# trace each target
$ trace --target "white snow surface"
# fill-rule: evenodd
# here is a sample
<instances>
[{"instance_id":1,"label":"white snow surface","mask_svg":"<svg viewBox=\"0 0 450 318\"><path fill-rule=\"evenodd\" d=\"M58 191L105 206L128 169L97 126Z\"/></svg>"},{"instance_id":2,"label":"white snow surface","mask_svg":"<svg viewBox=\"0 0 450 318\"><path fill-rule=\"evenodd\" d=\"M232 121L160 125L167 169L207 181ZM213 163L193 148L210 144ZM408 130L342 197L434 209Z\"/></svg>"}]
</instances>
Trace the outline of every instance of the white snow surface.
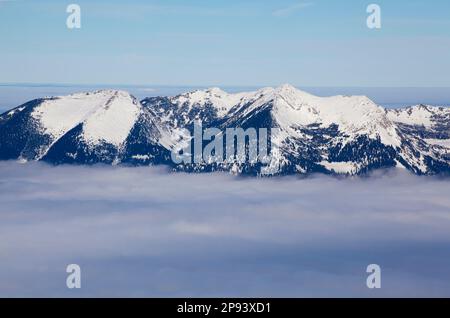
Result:
<instances>
[{"instance_id":1,"label":"white snow surface","mask_svg":"<svg viewBox=\"0 0 450 318\"><path fill-rule=\"evenodd\" d=\"M323 127L327 127L333 124L339 125L339 129L346 132L352 138L356 135L367 135L371 138L375 139L379 137L385 145L400 146L401 140L397 133L395 125L388 119L383 108L377 105L367 97L363 96L345 96L319 97L299 90L289 85L283 85L275 90L275 115L277 122L286 127L291 127L297 125L302 125L319 124Z\"/></svg>"},{"instance_id":2,"label":"white snow surface","mask_svg":"<svg viewBox=\"0 0 450 318\"><path fill-rule=\"evenodd\" d=\"M196 91L169 98L180 107L187 105L189 109L211 105L216 108L220 117L234 118L238 115L245 116L265 105L273 105L271 114L279 126L280 132L273 141L280 146L285 139L293 136L303 138L297 127L315 124L325 128L336 123L345 136L337 139L336 142L347 143L359 135L366 135L373 139L380 138L382 143L396 147L401 147L401 138L397 133L397 123L431 126L433 114L450 116L450 108L425 106L421 105L399 110L386 110L364 96L343 96L319 97L300 90L287 84L276 88L267 87L256 91L231 94L217 88ZM90 93L80 93L46 100L33 111L32 115L40 124L45 133L52 136L52 144L71 129L82 123L83 127L82 137L88 145L96 145L102 142L109 143L119 147L123 144L143 109L140 103L125 91L103 90ZM169 149L181 137L177 129L170 132L161 131L160 144ZM346 163L331 163L324 161L323 166L339 173L350 173L358 168ZM448 142L429 140L427 142L448 148Z\"/></svg>"},{"instance_id":3,"label":"white snow surface","mask_svg":"<svg viewBox=\"0 0 450 318\"><path fill-rule=\"evenodd\" d=\"M83 139L89 144L96 144L100 142L104 142L119 146L124 142L137 119L141 110L141 106L139 102L132 97L129 93L121 91L106 90L102 90L91 93L81 93L47 99L33 111L32 117L38 121L45 133L49 134L52 138L55 141L82 122L83 124Z\"/></svg>"},{"instance_id":4,"label":"white snow surface","mask_svg":"<svg viewBox=\"0 0 450 318\"><path fill-rule=\"evenodd\" d=\"M104 106L98 108L92 115L88 117L84 123L83 137L89 143L96 144L102 141L112 144L118 147L125 141L138 118L141 110L141 104L126 92L115 92L113 97L110 98Z\"/></svg>"},{"instance_id":5,"label":"white snow surface","mask_svg":"<svg viewBox=\"0 0 450 318\"><path fill-rule=\"evenodd\" d=\"M450 139L425 139L425 140L428 144L440 146L446 148L450 150Z\"/></svg>"},{"instance_id":6,"label":"white snow surface","mask_svg":"<svg viewBox=\"0 0 450 318\"><path fill-rule=\"evenodd\" d=\"M433 106L425 105L416 105L408 108L400 109L388 110L387 113L389 119L396 122L409 125L418 126L432 127L434 123L432 119L433 115L442 116L450 116L450 108L444 107Z\"/></svg>"},{"instance_id":7,"label":"white snow surface","mask_svg":"<svg viewBox=\"0 0 450 318\"><path fill-rule=\"evenodd\" d=\"M231 94L224 91L216 87L205 90L198 90L173 97L171 100L174 103L180 106L187 104L189 109L195 106L199 106L200 107L206 104L210 104L215 107L217 111L219 116L223 116L229 112L233 106L240 104L244 100L249 97L253 95L252 93L243 93Z\"/></svg>"},{"instance_id":8,"label":"white snow surface","mask_svg":"<svg viewBox=\"0 0 450 318\"><path fill-rule=\"evenodd\" d=\"M366 96L343 96L319 97L300 90L288 84L275 88L268 87L252 92L229 94L215 87L204 91L196 91L174 97L171 101L180 106L185 105L189 106L211 104L218 110L219 116L231 116L239 111L245 116L256 109L268 103L273 103L274 108L272 113L282 130L286 131L287 135L297 135L295 127L301 125L319 124L323 127L327 127L332 124L336 124L352 138L356 135L367 135L375 140L378 136L385 145L400 146L401 140L397 133L395 126L387 116L384 108L377 105Z\"/></svg>"},{"instance_id":9,"label":"white snow surface","mask_svg":"<svg viewBox=\"0 0 450 318\"><path fill-rule=\"evenodd\" d=\"M353 174L357 173L360 168L357 163L349 162L333 162L323 161L319 163L329 171L333 171L338 174Z\"/></svg>"}]
</instances>

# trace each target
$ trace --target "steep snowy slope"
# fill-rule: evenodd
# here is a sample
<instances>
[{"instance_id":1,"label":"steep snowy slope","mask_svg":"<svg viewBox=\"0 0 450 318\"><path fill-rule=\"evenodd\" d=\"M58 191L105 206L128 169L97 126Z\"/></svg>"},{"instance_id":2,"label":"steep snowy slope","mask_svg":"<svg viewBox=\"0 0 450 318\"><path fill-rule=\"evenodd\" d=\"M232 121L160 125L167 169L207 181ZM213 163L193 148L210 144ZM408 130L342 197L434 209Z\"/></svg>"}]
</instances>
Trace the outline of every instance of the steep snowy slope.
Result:
<instances>
[{"instance_id":1,"label":"steep snowy slope","mask_svg":"<svg viewBox=\"0 0 450 318\"><path fill-rule=\"evenodd\" d=\"M154 133L154 139L147 135L146 143L161 147L158 142L167 138L164 129L158 126L157 120L152 121L151 116L133 96L123 91L104 90L91 93L82 93L33 101L18 108L6 115L10 119L0 126L0 131L9 131L8 124L15 121L15 128L21 130L24 134L9 135L8 140L16 144L19 155L15 154L4 159L20 158L24 160L43 160L58 163L94 163L98 162L117 163L127 159L127 153L122 150L131 147L127 143L140 124L144 125L149 133ZM27 142L19 142L24 138Z\"/></svg>"},{"instance_id":2,"label":"steep snowy slope","mask_svg":"<svg viewBox=\"0 0 450 318\"><path fill-rule=\"evenodd\" d=\"M231 113L238 107L249 103L253 103L267 92L274 90L271 87L253 92L248 92L232 94L225 92L218 88L211 88L206 90L198 90L179 95L172 97L154 97L144 99L141 103L145 106L151 107L160 118L164 122L173 127L186 127L192 124L194 120L201 120L204 125L207 126L223 118Z\"/></svg>"},{"instance_id":3,"label":"steep snowy slope","mask_svg":"<svg viewBox=\"0 0 450 318\"><path fill-rule=\"evenodd\" d=\"M424 173L437 172L447 169L450 159L450 108L444 107L437 107L422 105L418 105L402 109L392 110L386 110L388 117L397 125L398 129L404 137L404 141L402 145L401 157L405 159L406 163L410 165L409 169L413 170L418 173Z\"/></svg>"},{"instance_id":4,"label":"steep snowy slope","mask_svg":"<svg viewBox=\"0 0 450 318\"><path fill-rule=\"evenodd\" d=\"M369 134L375 138L379 136L385 143L398 146L400 142L394 126L386 116L385 110L374 103L365 96L338 96L323 98L315 96L299 90L290 85L284 85L277 88L264 88L254 92L250 92L234 94L229 94L217 88L183 94L170 98L148 98L143 101L143 105L150 105L164 121L183 127L188 126L195 119L201 120L206 127L223 119L229 119L230 123L246 117L269 104L273 105L273 114L278 125L288 130L294 126L320 125L322 127L327 127L333 124L339 125L342 130L356 134Z\"/></svg>"},{"instance_id":5,"label":"steep snowy slope","mask_svg":"<svg viewBox=\"0 0 450 318\"><path fill-rule=\"evenodd\" d=\"M126 92L108 90L35 100L0 115L0 159L42 160L54 163L69 163L86 164L97 163L142 165L165 164L184 171L203 171L224 170L238 173L256 175L261 172L261 163L241 163L234 161L223 163L200 163L184 165L174 164L171 159L171 150L179 145L180 138L189 144L189 137L183 127L192 132L194 122L201 121L204 128L216 127L223 131L229 128L269 128L269 148L273 153L271 165L280 167L279 174L314 173L361 174L378 168L401 167L418 174L450 174L450 108L421 105L399 110L386 110L364 96L343 96L319 97L297 89L289 84L275 88L265 88L252 92L230 94L218 88L200 90L171 97L159 97L147 98L140 102Z\"/></svg>"},{"instance_id":6,"label":"steep snowy slope","mask_svg":"<svg viewBox=\"0 0 450 318\"><path fill-rule=\"evenodd\" d=\"M387 110L388 117L393 121L399 123L412 126L417 126L432 127L446 121L449 126L450 124L450 108L446 107L441 107L425 105L421 105L414 106L401 109L393 109Z\"/></svg>"},{"instance_id":7,"label":"steep snowy slope","mask_svg":"<svg viewBox=\"0 0 450 318\"><path fill-rule=\"evenodd\" d=\"M137 119L141 111L141 107L138 101L126 92L105 90L92 93L87 93L77 94L46 100L33 110L31 114L32 118L36 120L43 134L49 135L53 143L59 139L72 129L81 124L82 126L81 139L88 145L94 147L102 143L110 144L116 147L120 147L127 137L130 131Z\"/></svg>"},{"instance_id":8,"label":"steep snowy slope","mask_svg":"<svg viewBox=\"0 0 450 318\"><path fill-rule=\"evenodd\" d=\"M395 124L388 119L384 110L366 97L360 96L349 97L345 96L338 96L322 98L299 90L289 85L284 85L275 89L267 88L253 95L258 97L232 109L224 120L223 127L276 127L281 131L272 140L280 150L279 154L282 167L285 173L326 172L346 173L353 174L377 167L388 167L395 166L395 148L400 146L401 138L397 132Z\"/></svg>"},{"instance_id":9,"label":"steep snowy slope","mask_svg":"<svg viewBox=\"0 0 450 318\"><path fill-rule=\"evenodd\" d=\"M393 112L389 112L364 96L342 96L320 97L301 91L290 85L283 85L277 88L264 88L254 92L230 94L216 88L188 93L171 98L144 99L143 104L155 110L166 124L175 128L184 127L191 128L194 120L201 120L204 126L219 127L223 130L229 127L258 128L279 128L278 132L271 137L271 141L279 149L277 154L284 173L297 173L318 172L356 174L383 167L405 167L417 173L437 172L448 169L448 159L442 149L441 139L437 140L435 135L429 135L426 140L417 139L414 135L408 134L399 120L396 120ZM435 119L441 134L448 130L448 117L440 115L426 117L430 122ZM419 123L423 115L411 119L399 111L399 118ZM249 166L245 165L238 168L243 171ZM224 169L229 169L231 165L225 165ZM197 167L188 167L194 171Z\"/></svg>"}]
</instances>

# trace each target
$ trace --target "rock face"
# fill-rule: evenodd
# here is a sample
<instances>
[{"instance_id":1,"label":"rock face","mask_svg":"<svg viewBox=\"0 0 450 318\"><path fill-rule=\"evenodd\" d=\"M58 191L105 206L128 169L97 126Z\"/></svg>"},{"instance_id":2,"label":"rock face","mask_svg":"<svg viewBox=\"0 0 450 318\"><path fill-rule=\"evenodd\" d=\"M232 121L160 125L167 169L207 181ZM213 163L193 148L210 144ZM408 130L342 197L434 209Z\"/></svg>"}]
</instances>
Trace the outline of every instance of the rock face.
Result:
<instances>
[{"instance_id":1,"label":"rock face","mask_svg":"<svg viewBox=\"0 0 450 318\"><path fill-rule=\"evenodd\" d=\"M34 100L0 115L0 160L40 160L52 163L92 164L97 163L139 165L167 164L174 169L190 172L224 170L242 174L259 175L262 164L240 162L175 164L171 158L171 152L182 140L189 143L194 124L201 121L203 128L216 127L223 131L227 128L277 128L270 136L270 143L273 147L272 157L279 165L278 174L302 174L318 172L332 174L362 174L375 169L397 167L409 170L417 174L450 174L450 108L420 105L402 109L388 110L378 106L365 96L349 96L317 97L288 85L275 88L266 88L253 92L230 94L216 88L188 93L172 97L157 97L147 98L140 102L126 92L107 90Z\"/></svg>"}]
</instances>

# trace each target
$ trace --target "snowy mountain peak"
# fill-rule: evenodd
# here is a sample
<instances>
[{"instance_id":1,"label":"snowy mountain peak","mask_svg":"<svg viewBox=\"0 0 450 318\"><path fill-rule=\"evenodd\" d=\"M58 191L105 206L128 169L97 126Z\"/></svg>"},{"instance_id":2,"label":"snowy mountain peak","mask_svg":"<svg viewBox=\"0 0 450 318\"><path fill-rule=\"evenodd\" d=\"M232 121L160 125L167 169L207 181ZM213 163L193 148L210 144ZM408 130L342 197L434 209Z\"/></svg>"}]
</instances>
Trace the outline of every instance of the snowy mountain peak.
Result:
<instances>
[{"instance_id":1,"label":"snowy mountain peak","mask_svg":"<svg viewBox=\"0 0 450 318\"><path fill-rule=\"evenodd\" d=\"M277 87L278 90L298 90L297 88L292 85L288 83L285 83Z\"/></svg>"},{"instance_id":2,"label":"snowy mountain peak","mask_svg":"<svg viewBox=\"0 0 450 318\"><path fill-rule=\"evenodd\" d=\"M227 95L227 93L221 89L217 87L211 87L206 90L206 93L213 94L211 95L216 95L220 96Z\"/></svg>"},{"instance_id":3,"label":"snowy mountain peak","mask_svg":"<svg viewBox=\"0 0 450 318\"><path fill-rule=\"evenodd\" d=\"M88 144L97 144L102 142L114 145L118 147L123 144L139 116L142 107L138 101L132 96L129 93L121 91L107 91L106 94L112 96L105 104L100 106L94 111L90 113L88 117L84 120L83 127L83 137Z\"/></svg>"},{"instance_id":4,"label":"snowy mountain peak","mask_svg":"<svg viewBox=\"0 0 450 318\"><path fill-rule=\"evenodd\" d=\"M187 107L189 112L194 107L200 108L209 105L215 108L219 116L224 116L232 109L239 106L243 106L250 103L254 103L254 106L260 105L277 99L278 98L283 98L287 101L293 103L302 99L311 99L315 96L299 90L293 86L288 84L286 84L276 88L270 87L261 88L255 91L236 93L228 93L219 88L215 87L209 88L205 90L197 90L183 94L170 98L171 102L181 107Z\"/></svg>"},{"instance_id":5,"label":"snowy mountain peak","mask_svg":"<svg viewBox=\"0 0 450 318\"><path fill-rule=\"evenodd\" d=\"M129 92L121 90L107 89L100 89L102 90L98 90L90 92L81 92L72 94L65 96L58 96L53 98L109 98L114 98L119 97L130 98L134 98Z\"/></svg>"},{"instance_id":6,"label":"snowy mountain peak","mask_svg":"<svg viewBox=\"0 0 450 318\"><path fill-rule=\"evenodd\" d=\"M278 148L276 157L280 160L282 174L317 172L332 173L359 174L378 168L393 167L403 167L418 174L450 173L450 108L420 105L398 110L388 110L381 107L365 96L343 96L319 97L300 90L288 84L274 88L268 87L249 92L229 93L216 87L191 92L171 97L151 97L139 102L127 92L115 90L103 90L35 100L15 108L0 116L0 159L42 160L57 163L89 163L168 164L175 169L194 171L230 170L232 165L211 166L207 164L179 166L170 161L170 151L180 140L180 128L192 129L192 123L200 119L205 127L230 128L234 127L279 129L271 140ZM256 167L243 165L238 168L246 173L257 173Z\"/></svg>"},{"instance_id":7,"label":"snowy mountain peak","mask_svg":"<svg viewBox=\"0 0 450 318\"><path fill-rule=\"evenodd\" d=\"M202 108L206 105L212 106L217 112L219 116L223 116L231 109L242 101L245 97L246 93L235 94L231 94L224 91L217 87L213 87L205 90L197 90L183 94L170 98L170 101L179 107L187 107L187 112L196 107L198 108Z\"/></svg>"},{"instance_id":8,"label":"snowy mountain peak","mask_svg":"<svg viewBox=\"0 0 450 318\"><path fill-rule=\"evenodd\" d=\"M305 93L303 92L292 85L290 84L284 84L279 86L274 89L275 92L282 95L285 94L296 94Z\"/></svg>"},{"instance_id":9,"label":"snowy mountain peak","mask_svg":"<svg viewBox=\"0 0 450 318\"><path fill-rule=\"evenodd\" d=\"M86 143L92 145L100 143L108 143L118 146L123 143L136 120L141 110L141 106L139 102L127 92L114 90L100 90L94 92L78 93L66 96L61 96L44 100L36 107L32 111L31 116L37 123L40 130L50 138L50 144L42 149L42 154L44 154L50 146L71 130L82 124L82 137Z\"/></svg>"}]
</instances>

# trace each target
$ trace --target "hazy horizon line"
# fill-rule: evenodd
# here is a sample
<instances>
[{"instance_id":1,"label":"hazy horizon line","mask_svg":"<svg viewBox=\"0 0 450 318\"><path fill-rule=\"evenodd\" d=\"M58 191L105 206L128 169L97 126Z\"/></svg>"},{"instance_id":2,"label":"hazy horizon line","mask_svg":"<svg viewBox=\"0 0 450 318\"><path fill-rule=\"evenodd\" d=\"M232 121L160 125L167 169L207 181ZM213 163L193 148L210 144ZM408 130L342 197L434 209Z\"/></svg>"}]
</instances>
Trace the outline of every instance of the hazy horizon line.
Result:
<instances>
[{"instance_id":1,"label":"hazy horizon line","mask_svg":"<svg viewBox=\"0 0 450 318\"><path fill-rule=\"evenodd\" d=\"M116 83L60 83L38 82L40 83L32 82L0 82L0 86L6 87L11 86L20 86L24 87L28 86L33 87L63 87L106 86L138 87L146 87L150 86L159 87L177 87L175 88L184 87L235 87L251 88L266 87L275 87L283 85L283 83L279 84L265 84L245 85L239 84L235 85L225 84L157 84L144 84ZM335 86L331 85L318 86L314 85L302 85L287 83L295 87L312 88L371 88L394 89L450 89L450 86L377 86L339 85Z\"/></svg>"}]
</instances>

